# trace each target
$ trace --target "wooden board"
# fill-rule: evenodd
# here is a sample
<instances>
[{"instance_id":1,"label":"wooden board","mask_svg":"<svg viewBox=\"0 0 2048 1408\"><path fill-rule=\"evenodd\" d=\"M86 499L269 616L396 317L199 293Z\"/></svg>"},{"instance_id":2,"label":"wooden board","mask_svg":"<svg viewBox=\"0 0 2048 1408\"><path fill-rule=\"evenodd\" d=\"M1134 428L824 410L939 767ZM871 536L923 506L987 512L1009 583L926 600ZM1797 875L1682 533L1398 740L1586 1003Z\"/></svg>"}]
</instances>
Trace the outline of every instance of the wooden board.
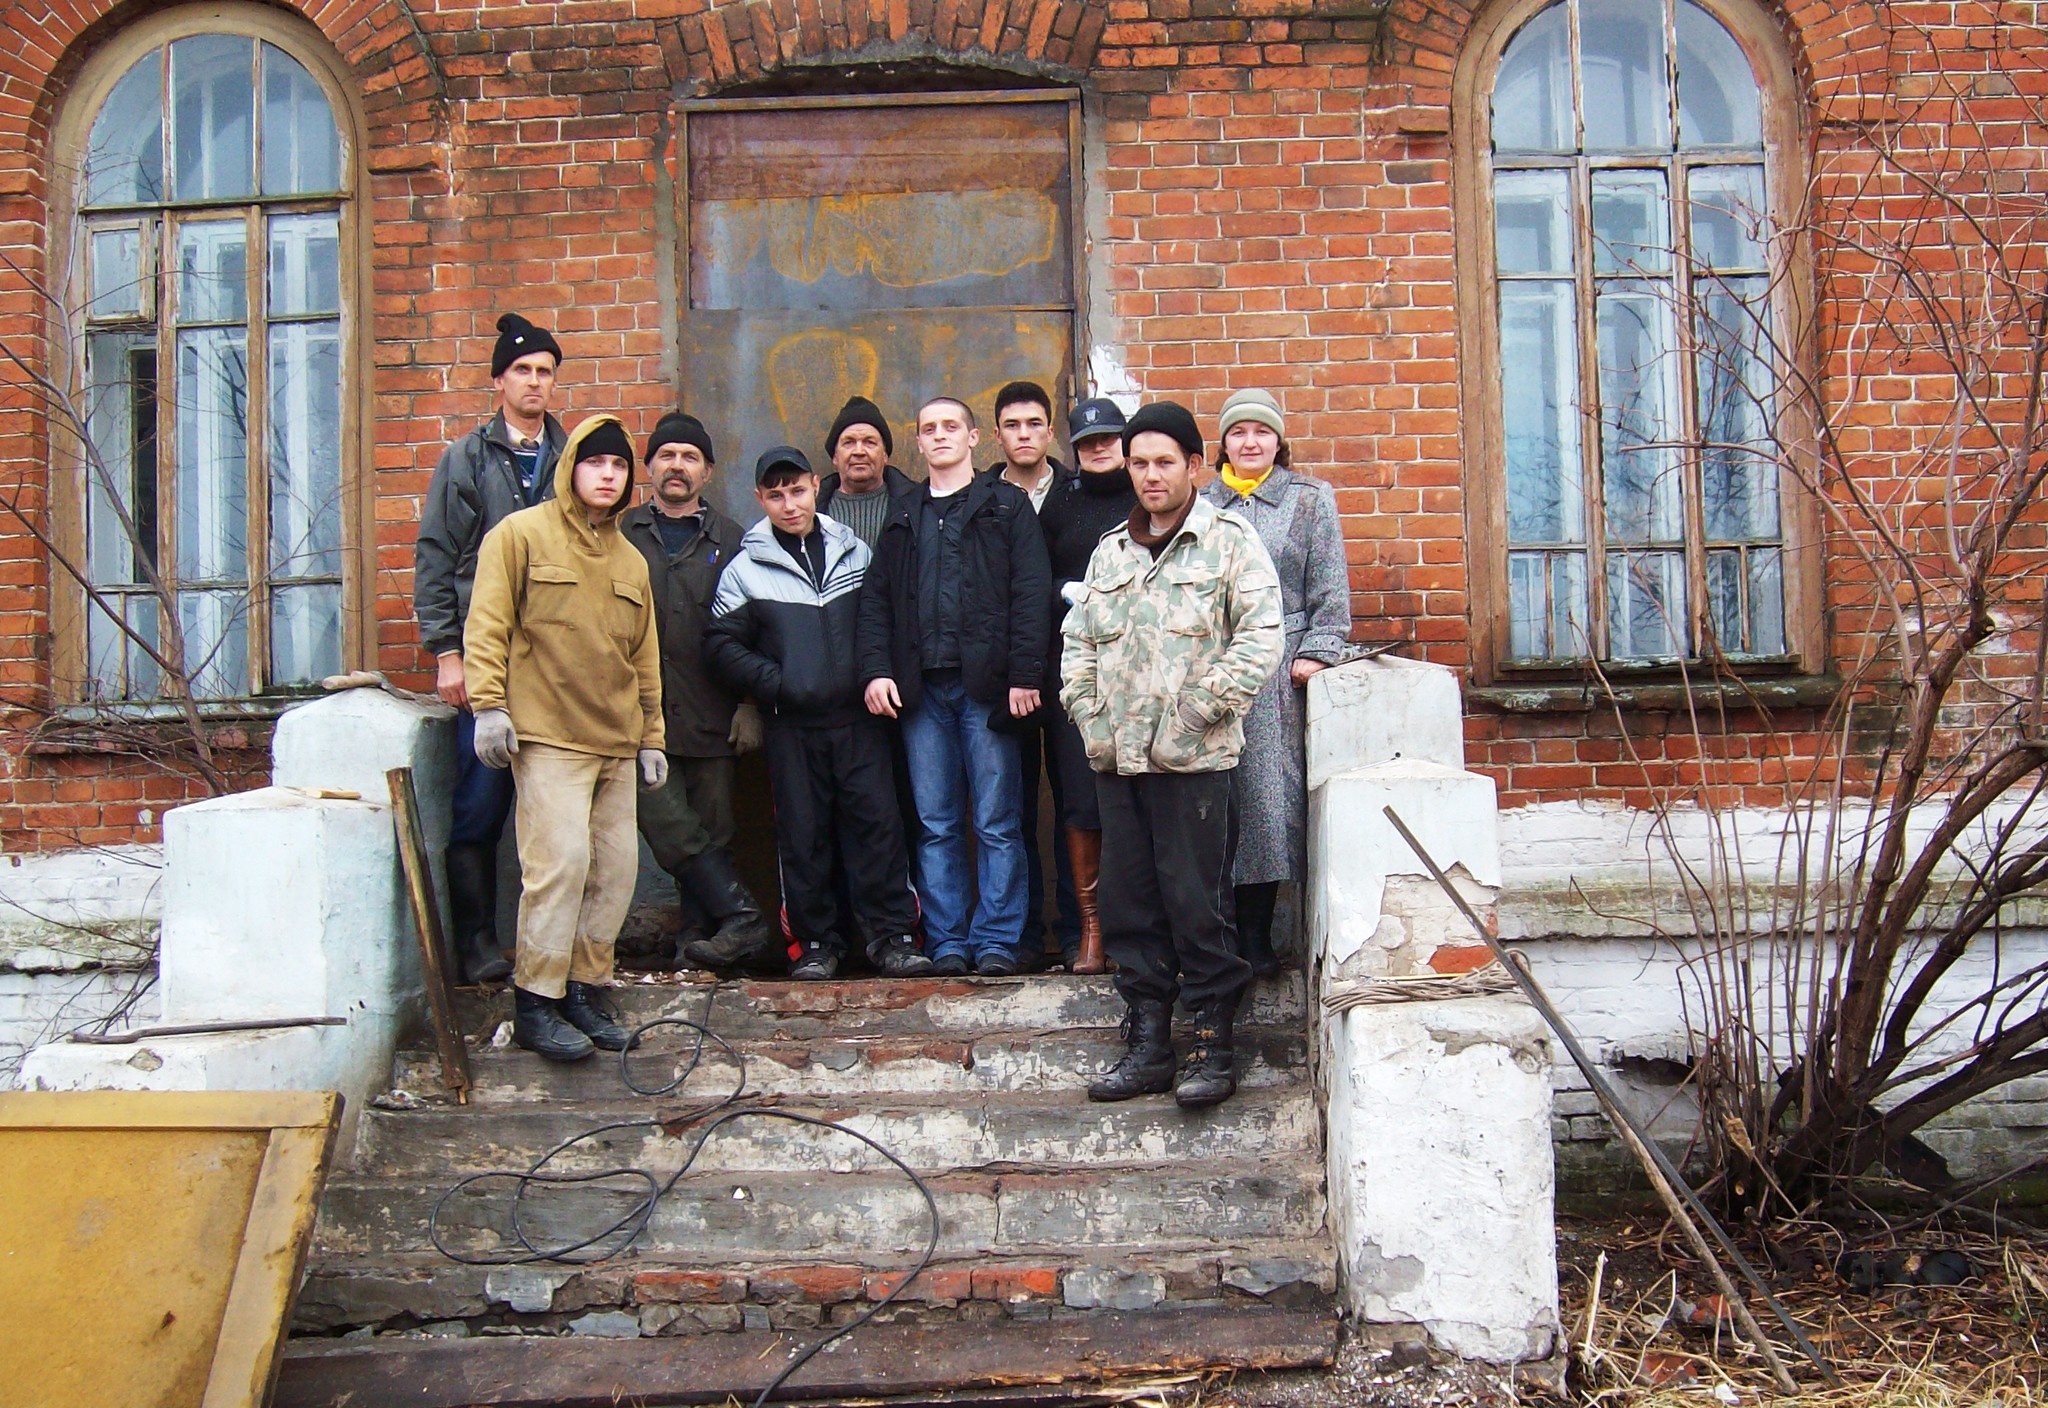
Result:
<instances>
[{"instance_id":1,"label":"wooden board","mask_svg":"<svg viewBox=\"0 0 2048 1408\"><path fill-rule=\"evenodd\" d=\"M307 1092L223 1093L0 1093L0 1206L7 1208L0 1250L0 1377L12 1408L257 1408L273 1381L332 1149L341 1100L336 1094Z\"/></svg>"},{"instance_id":2,"label":"wooden board","mask_svg":"<svg viewBox=\"0 0 2048 1408\"><path fill-rule=\"evenodd\" d=\"M273 1408L613 1408L614 1404L676 1405L750 1401L810 1339L761 1331L631 1340L523 1337L468 1340L385 1340L366 1343L297 1341L289 1348ZM1096 1313L1060 1321L870 1326L857 1330L795 1373L777 1401L908 1395L1026 1385L1087 1384L1115 1378L1219 1368L1268 1369L1327 1367L1336 1355L1336 1320L1328 1313L1203 1308L1135 1313Z\"/></svg>"},{"instance_id":3,"label":"wooden board","mask_svg":"<svg viewBox=\"0 0 2048 1408\"><path fill-rule=\"evenodd\" d=\"M397 837L397 845L419 941L430 1018L442 1071L442 1083L460 1102L466 1105L472 1081L462 1037L455 1023L453 997L445 965L447 950L432 887L430 867L411 768L401 766L386 773Z\"/></svg>"}]
</instances>

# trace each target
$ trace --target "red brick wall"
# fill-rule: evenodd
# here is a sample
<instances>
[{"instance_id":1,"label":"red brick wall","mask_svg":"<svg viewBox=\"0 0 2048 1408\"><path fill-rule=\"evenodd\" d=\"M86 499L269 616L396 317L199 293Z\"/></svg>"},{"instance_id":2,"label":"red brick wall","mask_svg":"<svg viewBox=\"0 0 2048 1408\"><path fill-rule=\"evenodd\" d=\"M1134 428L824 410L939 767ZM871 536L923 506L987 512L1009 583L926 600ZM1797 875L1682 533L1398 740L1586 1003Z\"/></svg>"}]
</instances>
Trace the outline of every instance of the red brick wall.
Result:
<instances>
[{"instance_id":1,"label":"red brick wall","mask_svg":"<svg viewBox=\"0 0 2048 1408\"><path fill-rule=\"evenodd\" d=\"M670 401L655 216L671 93L706 94L806 58L932 54L1082 83L1099 145L1086 173L1105 216L1088 270L1097 292L1090 341L1118 347L1146 392L1186 399L1207 417L1232 388L1264 386L1282 398L1298 463L1334 481L1349 541L1358 636L1419 641L1425 655L1468 666L1469 596L1453 235L1450 81L1473 11L1445 0L332 0L295 6L327 36L366 94L368 195L374 219L374 664L405 684L429 683L410 615L410 554L419 496L442 444L490 409L485 375L495 313L511 307L553 325L571 358L563 371L570 411L617 409L642 430ZM1813 714L1729 714L1703 746L1681 714L1473 713L1467 728L1473 764L1494 773L1507 804L1588 796L1648 801L1646 787L1704 776L1767 804L1818 745ZM2000 6L1789 6L1779 18L1807 103L1822 189L1903 87L1971 80L1960 103L2007 124L2003 145L2035 173L2048 141L1995 82ZM19 747L48 688L48 568L31 537L0 521L0 845L11 849L152 836L141 810L185 787L129 760L30 754ZM0 253L40 273L49 154L44 144L67 83L100 38L144 7L102 0L0 4ZM49 451L44 426L0 389L0 481L35 512ZM35 349L41 312L15 275L0 272L0 336L9 346ZM1866 470L1882 482L1901 451L1875 432L1910 429L1938 410L1894 400L1874 428ZM1824 368L1846 376L1842 330L1860 325L1855 308L1830 307L1823 287ZM1900 12L1928 27L1926 42L1897 43ZM260 749L229 761L260 771Z\"/></svg>"}]
</instances>

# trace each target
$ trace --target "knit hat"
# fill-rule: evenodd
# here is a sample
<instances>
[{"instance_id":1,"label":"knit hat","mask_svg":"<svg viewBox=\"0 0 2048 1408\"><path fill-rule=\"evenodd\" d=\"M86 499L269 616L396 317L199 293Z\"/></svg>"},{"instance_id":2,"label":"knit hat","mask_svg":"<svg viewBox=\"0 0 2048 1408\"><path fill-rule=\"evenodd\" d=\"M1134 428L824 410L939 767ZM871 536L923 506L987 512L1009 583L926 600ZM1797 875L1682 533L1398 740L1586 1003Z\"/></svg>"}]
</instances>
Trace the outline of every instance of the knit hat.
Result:
<instances>
[{"instance_id":1,"label":"knit hat","mask_svg":"<svg viewBox=\"0 0 2048 1408\"><path fill-rule=\"evenodd\" d=\"M793 469L800 474L809 474L815 472L807 458L799 449L782 444L763 451L756 461L755 478L757 485L765 483L780 469Z\"/></svg>"},{"instance_id":2,"label":"knit hat","mask_svg":"<svg viewBox=\"0 0 2048 1408\"><path fill-rule=\"evenodd\" d=\"M513 362L525 356L540 352L552 353L558 368L563 358L561 348L552 335L516 313L505 313L498 318L496 324L499 333L492 356L491 375L493 379L502 375Z\"/></svg>"},{"instance_id":3,"label":"knit hat","mask_svg":"<svg viewBox=\"0 0 2048 1408\"><path fill-rule=\"evenodd\" d=\"M647 439L644 458L651 464L659 450L666 445L676 443L689 445L699 449L707 463L716 463L712 440L706 428L697 418L682 411L675 411L663 415Z\"/></svg>"},{"instance_id":4,"label":"knit hat","mask_svg":"<svg viewBox=\"0 0 2048 1408\"><path fill-rule=\"evenodd\" d=\"M828 459L835 455L840 438L845 430L856 424L866 424L876 429L884 445L885 455L893 455L893 439L887 420L874 402L864 397L856 396L848 398L828 432L827 448Z\"/></svg>"},{"instance_id":5,"label":"knit hat","mask_svg":"<svg viewBox=\"0 0 2048 1408\"><path fill-rule=\"evenodd\" d=\"M1232 426L1241 422L1250 421L1267 426L1284 440L1285 434L1282 413L1275 398L1265 390L1249 389L1235 393L1226 400L1219 419L1219 437L1227 433Z\"/></svg>"},{"instance_id":6,"label":"knit hat","mask_svg":"<svg viewBox=\"0 0 2048 1408\"><path fill-rule=\"evenodd\" d=\"M1204 455L1203 441L1194 417L1188 409L1173 401L1160 401L1144 406L1130 417L1122 432L1122 445L1127 455L1136 435L1147 432L1163 433L1173 439L1188 457L1192 458Z\"/></svg>"},{"instance_id":7,"label":"knit hat","mask_svg":"<svg viewBox=\"0 0 2048 1408\"><path fill-rule=\"evenodd\" d=\"M1075 443L1100 435L1122 433L1125 428L1125 417L1115 402L1106 398L1095 398L1078 402L1069 415L1069 441Z\"/></svg>"},{"instance_id":8,"label":"knit hat","mask_svg":"<svg viewBox=\"0 0 2048 1408\"><path fill-rule=\"evenodd\" d=\"M592 428L575 447L576 464L605 455L614 455L624 459L630 469L636 463L630 439L622 426L616 419L606 418Z\"/></svg>"}]
</instances>

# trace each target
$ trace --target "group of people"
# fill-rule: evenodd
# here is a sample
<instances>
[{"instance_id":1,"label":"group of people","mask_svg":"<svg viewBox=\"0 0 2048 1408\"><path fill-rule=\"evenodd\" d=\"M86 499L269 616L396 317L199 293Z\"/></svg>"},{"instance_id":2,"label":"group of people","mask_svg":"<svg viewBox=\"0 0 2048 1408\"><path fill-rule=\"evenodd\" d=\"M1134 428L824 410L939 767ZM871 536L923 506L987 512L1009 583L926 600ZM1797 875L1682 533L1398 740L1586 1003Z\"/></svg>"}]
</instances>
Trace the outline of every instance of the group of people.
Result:
<instances>
[{"instance_id":1,"label":"group of people","mask_svg":"<svg viewBox=\"0 0 2048 1408\"><path fill-rule=\"evenodd\" d=\"M705 500L717 456L704 422L680 411L661 417L638 454L618 416L591 414L568 433L550 413L563 352L547 330L507 313L492 353L496 414L443 451L423 507L415 561L416 611L442 699L458 710L456 779L447 866L453 939L466 980L513 982L515 1043L552 1060L574 1061L632 1040L601 998L637 878L636 830L677 885L685 918L677 965L834 979L855 943L881 975L1013 976L1048 962L1037 810L1042 767L1056 808L1054 932L1063 964L1079 974L1111 971L1129 1010L1124 1057L1088 1090L1103 1101L1171 1090L1189 1108L1217 1103L1235 1091L1233 1020L1252 979L1279 971L1271 932L1278 885L1300 873L1306 828L1301 685L1344 654L1350 623L1347 572L1332 489L1292 470L1280 406L1264 391L1238 392L1223 407L1216 476L1194 415L1169 401L1125 415L1111 400L1082 400L1067 417L1074 469L1053 457L1054 406L1040 385L1013 381L995 397L1000 463L976 470L981 429L965 401L938 394L917 409L921 482L896 469L890 422L869 399L849 399L825 436L826 474L793 445L765 449L752 464L761 519L746 529ZM735 756L766 749L783 904L779 924L766 915L733 864ZM496 942L496 849L515 805L521 882L514 963ZM1176 999L1194 1014L1191 1050L1177 1060L1170 1033ZM638 463L646 464L648 495L632 505Z\"/></svg>"}]
</instances>

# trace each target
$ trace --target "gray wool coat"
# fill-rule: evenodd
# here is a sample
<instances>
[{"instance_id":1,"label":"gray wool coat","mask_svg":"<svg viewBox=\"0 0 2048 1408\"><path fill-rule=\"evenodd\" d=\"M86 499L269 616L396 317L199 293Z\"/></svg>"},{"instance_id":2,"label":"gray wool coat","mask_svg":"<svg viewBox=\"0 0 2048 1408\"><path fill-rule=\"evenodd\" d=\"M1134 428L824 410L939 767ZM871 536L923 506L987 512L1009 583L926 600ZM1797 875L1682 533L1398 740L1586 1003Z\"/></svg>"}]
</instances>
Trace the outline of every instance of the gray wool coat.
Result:
<instances>
[{"instance_id":1,"label":"gray wool coat","mask_svg":"<svg viewBox=\"0 0 2048 1408\"><path fill-rule=\"evenodd\" d=\"M1239 835L1233 882L1244 885L1292 879L1304 874L1306 831L1305 740L1305 692L1291 683L1288 673L1297 655L1332 664L1344 658L1351 626L1349 580L1334 490L1326 482L1276 466L1250 496L1237 495L1218 477L1201 491L1212 503L1246 518L1255 527L1277 570L1283 595L1285 647L1279 668L1252 703L1245 718L1245 745L1234 779Z\"/></svg>"}]
</instances>

